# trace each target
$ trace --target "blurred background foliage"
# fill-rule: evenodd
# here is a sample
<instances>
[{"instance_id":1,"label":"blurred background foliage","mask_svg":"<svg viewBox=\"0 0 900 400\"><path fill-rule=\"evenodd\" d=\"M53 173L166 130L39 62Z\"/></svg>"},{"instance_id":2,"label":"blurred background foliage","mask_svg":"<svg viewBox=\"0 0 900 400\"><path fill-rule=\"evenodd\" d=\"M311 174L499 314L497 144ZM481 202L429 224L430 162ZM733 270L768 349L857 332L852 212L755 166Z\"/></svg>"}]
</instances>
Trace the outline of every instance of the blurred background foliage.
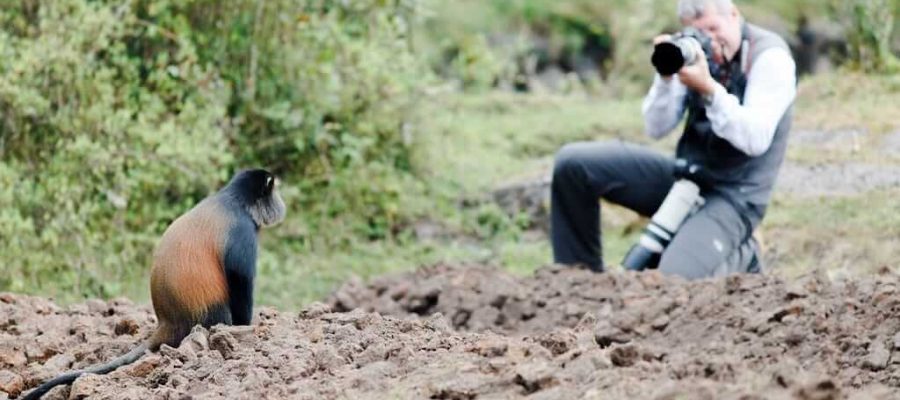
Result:
<instances>
[{"instance_id":1,"label":"blurred background foliage","mask_svg":"<svg viewBox=\"0 0 900 400\"><path fill-rule=\"evenodd\" d=\"M150 250L169 222L222 185L240 168L263 166L281 174L290 215L284 224L263 236L260 270L272 279L261 283L263 302L292 305L319 296L352 272L364 275L396 267L397 260L428 260L455 256L420 244L424 220L432 220L477 239L520 234L524 222L487 204L468 204L460 198L470 178L444 174L450 168L434 160L450 150L432 125L459 107L447 93L531 92L576 93L599 99L641 96L652 72L647 60L652 36L678 28L674 0L266 0L0 0L0 289L70 298L126 295L145 299ZM737 2L747 16L789 38L798 60L808 58L805 73L846 67L881 74L897 71L899 0L749 0ZM552 154L556 143L526 143L520 150Z\"/></svg>"}]
</instances>

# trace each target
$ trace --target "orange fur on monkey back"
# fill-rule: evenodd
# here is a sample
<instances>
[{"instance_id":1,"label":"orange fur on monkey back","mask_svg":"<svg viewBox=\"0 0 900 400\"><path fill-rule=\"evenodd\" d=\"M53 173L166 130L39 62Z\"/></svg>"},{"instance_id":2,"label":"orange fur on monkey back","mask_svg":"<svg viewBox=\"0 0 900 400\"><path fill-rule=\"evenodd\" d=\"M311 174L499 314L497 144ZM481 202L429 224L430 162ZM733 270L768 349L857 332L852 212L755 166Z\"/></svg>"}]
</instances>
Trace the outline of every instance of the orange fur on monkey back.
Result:
<instances>
[{"instance_id":1,"label":"orange fur on monkey back","mask_svg":"<svg viewBox=\"0 0 900 400\"><path fill-rule=\"evenodd\" d=\"M175 220L166 231L156 248L151 276L151 295L154 306L161 319L166 318L172 320L187 317L191 319L199 318L210 306L228 301L227 285L222 264L222 258L230 222L221 206L215 200L206 200L197 205L194 209Z\"/></svg>"}]
</instances>

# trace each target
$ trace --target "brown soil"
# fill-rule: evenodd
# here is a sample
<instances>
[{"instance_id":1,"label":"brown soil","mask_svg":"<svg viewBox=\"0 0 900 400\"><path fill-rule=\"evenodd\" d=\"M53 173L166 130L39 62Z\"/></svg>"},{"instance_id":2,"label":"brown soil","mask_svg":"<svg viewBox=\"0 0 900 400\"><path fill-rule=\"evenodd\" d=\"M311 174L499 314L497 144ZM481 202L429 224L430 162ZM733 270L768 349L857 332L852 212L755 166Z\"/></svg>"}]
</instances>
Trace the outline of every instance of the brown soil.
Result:
<instances>
[{"instance_id":1,"label":"brown soil","mask_svg":"<svg viewBox=\"0 0 900 400\"><path fill-rule=\"evenodd\" d=\"M479 399L502 398L796 399L897 398L900 388L900 319L900 277L887 271L869 278L834 283L816 273L788 283L772 276L741 276L691 283L655 274L591 273L575 269L543 268L531 277L515 277L497 269L480 266L437 266L379 279L367 284L351 281L334 293L326 304L317 303L298 313L259 308L253 326L198 329L177 349L166 348L105 376L83 376L70 387L55 388L46 398L150 399L213 398L372 398ZM11 398L66 369L83 367L122 354L151 332L155 320L149 308L120 300L106 302L94 300L64 308L42 298L5 294L0 296L0 399Z\"/></svg>"}]
</instances>

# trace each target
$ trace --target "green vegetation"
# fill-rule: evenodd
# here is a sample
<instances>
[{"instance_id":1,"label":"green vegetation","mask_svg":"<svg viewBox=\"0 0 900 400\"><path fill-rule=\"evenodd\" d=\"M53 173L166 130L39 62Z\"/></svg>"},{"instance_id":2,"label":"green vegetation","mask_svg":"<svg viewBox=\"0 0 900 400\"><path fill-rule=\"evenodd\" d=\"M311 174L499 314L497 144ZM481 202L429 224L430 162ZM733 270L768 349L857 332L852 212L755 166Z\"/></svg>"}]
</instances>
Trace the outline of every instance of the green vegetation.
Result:
<instances>
[{"instance_id":1,"label":"green vegetation","mask_svg":"<svg viewBox=\"0 0 900 400\"><path fill-rule=\"evenodd\" d=\"M640 101L650 77L646 48L653 34L676 27L673 1L405 0L292 0L215 2L211 0L167 1L8 1L0 13L0 289L70 299L123 296L146 301L150 252L165 226L241 168L263 165L281 174L290 215L283 225L263 233L258 294L261 302L290 308L321 297L351 275L365 277L442 261L494 263L524 274L551 260L546 237L531 231L527 215L508 215L486 199L491 189L509 181L548 174L556 148L569 141L619 138L646 143L668 153L675 137L651 144L641 135ZM859 261L866 268L890 264L896 256L897 221L889 190L837 199L778 198L763 229L765 236L785 239L778 251L780 267L787 271ZM868 132L856 153L793 145L790 156L797 163L864 161L896 166L900 159L878 150L881 138L897 130L894 116L900 85L895 75L866 75L843 70L803 79L794 129L860 129ZM549 42L547 57L566 57L590 40L611 54L597 80L581 82L556 95L495 89L518 84L527 40L537 36ZM750 0L739 3L749 16L790 25L803 13L814 18L853 14L849 10L817 1ZM604 208L605 254L611 262L618 260L634 239L634 214L609 205ZM892 52L884 53L885 36L896 43L897 32L881 29L859 44L883 50L856 52L855 69L890 72ZM882 12L898 3L880 1L864 10ZM822 245L852 243L847 251L823 251ZM870 63L868 53L889 61Z\"/></svg>"},{"instance_id":2,"label":"green vegetation","mask_svg":"<svg viewBox=\"0 0 900 400\"><path fill-rule=\"evenodd\" d=\"M841 16L847 28L851 58L858 68L871 72L895 73L900 71L900 61L892 51L891 43L896 25L895 19L900 9L900 1L894 0L854 0L850 1L835 1L834 7L837 15Z\"/></svg>"}]
</instances>

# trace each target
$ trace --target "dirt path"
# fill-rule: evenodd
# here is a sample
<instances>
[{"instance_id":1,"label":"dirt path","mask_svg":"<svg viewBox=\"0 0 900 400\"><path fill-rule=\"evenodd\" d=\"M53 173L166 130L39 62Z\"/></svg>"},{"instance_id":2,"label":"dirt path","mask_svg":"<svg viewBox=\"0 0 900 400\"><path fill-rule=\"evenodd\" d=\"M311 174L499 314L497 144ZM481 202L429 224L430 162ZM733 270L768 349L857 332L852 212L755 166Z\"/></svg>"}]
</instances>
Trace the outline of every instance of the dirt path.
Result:
<instances>
[{"instance_id":1,"label":"dirt path","mask_svg":"<svg viewBox=\"0 0 900 400\"><path fill-rule=\"evenodd\" d=\"M834 162L811 165L787 161L781 170L776 185L776 192L802 196L841 196L858 194L873 190L900 188L900 165L893 163L865 161L866 157L859 156L859 161ZM896 159L900 151L900 131L874 137L861 130L820 131L816 130L800 130L791 133L790 146L794 147L798 146L825 151L835 151L844 154L854 154L864 148L872 148L879 158Z\"/></svg>"},{"instance_id":2,"label":"dirt path","mask_svg":"<svg viewBox=\"0 0 900 400\"><path fill-rule=\"evenodd\" d=\"M336 310L357 309L347 313L331 313L325 304L315 304L299 313L260 308L253 326L195 331L179 349L166 348L110 375L81 377L71 388L57 388L47 398L173 399L178 398L379 398L488 399L497 398L607 398L788 399L895 398L900 392L899 320L900 276L886 273L866 280L833 283L818 275L807 276L793 285L765 276L734 277L724 280L689 283L651 273L597 275L579 270L544 268L531 277L515 277L494 268L437 266L361 284L351 281L327 301ZM154 320L148 308L123 301L92 301L62 309L46 299L5 294L0 297L0 399L18 395L22 390L67 369L81 367L119 355L150 332Z\"/></svg>"},{"instance_id":3,"label":"dirt path","mask_svg":"<svg viewBox=\"0 0 900 400\"><path fill-rule=\"evenodd\" d=\"M900 188L900 166L881 165L861 163L806 165L791 163L786 163L780 172L776 186L776 192L809 197L834 196L839 196L859 194L867 191Z\"/></svg>"}]
</instances>

